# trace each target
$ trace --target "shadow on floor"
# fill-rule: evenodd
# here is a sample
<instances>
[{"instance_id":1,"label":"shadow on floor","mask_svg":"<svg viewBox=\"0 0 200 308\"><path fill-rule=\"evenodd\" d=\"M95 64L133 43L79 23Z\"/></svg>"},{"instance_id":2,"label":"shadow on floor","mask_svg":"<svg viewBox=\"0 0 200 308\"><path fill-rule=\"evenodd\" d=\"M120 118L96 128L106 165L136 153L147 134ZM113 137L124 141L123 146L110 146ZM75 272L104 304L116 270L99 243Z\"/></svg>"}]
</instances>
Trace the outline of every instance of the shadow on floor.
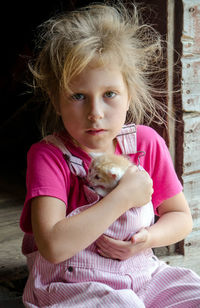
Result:
<instances>
[{"instance_id":1,"label":"shadow on floor","mask_svg":"<svg viewBox=\"0 0 200 308\"><path fill-rule=\"evenodd\" d=\"M28 272L27 270L25 257L21 254L21 245L23 234L19 227L19 221L23 205L25 193L24 184L24 178L17 174L6 172L1 172L0 177L0 248L0 308L18 308L24 307L21 299L23 291L27 278Z\"/></svg>"},{"instance_id":2,"label":"shadow on floor","mask_svg":"<svg viewBox=\"0 0 200 308\"><path fill-rule=\"evenodd\" d=\"M21 300L21 298L17 299L14 299L2 301L0 303L0 308L24 308L24 306Z\"/></svg>"}]
</instances>

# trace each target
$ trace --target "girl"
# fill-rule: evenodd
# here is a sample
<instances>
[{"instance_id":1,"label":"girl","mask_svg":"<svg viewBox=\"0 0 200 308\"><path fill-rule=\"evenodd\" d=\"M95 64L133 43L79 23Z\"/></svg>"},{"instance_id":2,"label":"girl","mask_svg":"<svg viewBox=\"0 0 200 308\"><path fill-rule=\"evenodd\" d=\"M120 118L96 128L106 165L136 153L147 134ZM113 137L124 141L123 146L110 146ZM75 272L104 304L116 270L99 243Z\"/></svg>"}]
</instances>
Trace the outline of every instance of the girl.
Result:
<instances>
[{"instance_id":1,"label":"girl","mask_svg":"<svg viewBox=\"0 0 200 308\"><path fill-rule=\"evenodd\" d=\"M189 208L182 191L182 187L175 173L169 153L164 141L154 130L141 124L144 118L151 120L154 114L160 119L152 96L154 92L151 77L156 67L156 61L160 54L160 41L156 33L148 26L139 24L137 10L131 15L121 5L121 9L106 5L91 5L91 6L53 18L44 23L41 32L42 45L35 63L31 67L35 82L35 86L41 90L48 104L44 125L45 135L51 134L31 147L28 154L27 181L27 194L21 217L20 225L25 234L23 244L23 252L28 258L29 276L23 295L23 301L26 307L182 307L200 307L200 278L193 272L187 269L173 268L160 261L153 255L152 248L169 245L183 239L192 230L192 220ZM129 167L117 186L101 200L98 195L87 186L86 177L92 153L111 153L128 155L134 164L138 162L138 154L142 151L146 153L139 161L145 170L135 171L134 167ZM137 125L125 125L129 114ZM154 212L159 216L159 220L154 224Z\"/></svg>"}]
</instances>

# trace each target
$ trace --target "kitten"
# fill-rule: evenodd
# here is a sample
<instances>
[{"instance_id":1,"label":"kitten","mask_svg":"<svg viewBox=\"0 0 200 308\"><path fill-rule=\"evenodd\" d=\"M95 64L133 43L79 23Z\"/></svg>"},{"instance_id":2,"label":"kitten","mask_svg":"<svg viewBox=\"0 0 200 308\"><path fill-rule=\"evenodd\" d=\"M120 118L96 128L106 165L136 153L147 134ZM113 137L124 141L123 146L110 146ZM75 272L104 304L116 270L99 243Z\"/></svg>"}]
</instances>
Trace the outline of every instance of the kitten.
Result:
<instances>
[{"instance_id":1,"label":"kitten","mask_svg":"<svg viewBox=\"0 0 200 308\"><path fill-rule=\"evenodd\" d=\"M89 184L99 195L103 197L107 194L116 186L123 175L128 168L129 166L133 166L133 163L127 158L123 156L112 154L99 154L97 155L92 155L93 159L88 171L88 174L87 179ZM137 168L136 164L134 168Z\"/></svg>"}]
</instances>

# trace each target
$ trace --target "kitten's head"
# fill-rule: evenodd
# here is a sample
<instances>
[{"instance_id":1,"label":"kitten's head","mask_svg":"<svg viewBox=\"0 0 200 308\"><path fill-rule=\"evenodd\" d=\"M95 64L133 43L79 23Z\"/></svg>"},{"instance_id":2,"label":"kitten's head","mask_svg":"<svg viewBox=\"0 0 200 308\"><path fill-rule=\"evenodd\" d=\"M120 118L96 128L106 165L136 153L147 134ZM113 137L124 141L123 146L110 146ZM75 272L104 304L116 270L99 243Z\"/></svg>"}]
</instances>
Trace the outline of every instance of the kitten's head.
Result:
<instances>
[{"instance_id":1,"label":"kitten's head","mask_svg":"<svg viewBox=\"0 0 200 308\"><path fill-rule=\"evenodd\" d=\"M115 187L118 183L120 179L124 174L126 170L130 165L131 163L126 158L112 154L102 154L97 156L95 155L90 166L88 173L88 178L87 178L90 186L93 187L96 192L102 196L104 196Z\"/></svg>"}]
</instances>

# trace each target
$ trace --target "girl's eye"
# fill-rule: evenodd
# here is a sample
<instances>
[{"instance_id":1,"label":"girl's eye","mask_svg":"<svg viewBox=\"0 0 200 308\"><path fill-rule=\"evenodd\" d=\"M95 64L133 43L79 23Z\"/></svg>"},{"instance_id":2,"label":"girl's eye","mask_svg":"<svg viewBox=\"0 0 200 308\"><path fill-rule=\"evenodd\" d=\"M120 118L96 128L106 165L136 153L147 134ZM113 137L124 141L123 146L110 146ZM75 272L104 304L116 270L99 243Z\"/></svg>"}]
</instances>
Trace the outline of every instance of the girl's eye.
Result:
<instances>
[{"instance_id":1,"label":"girl's eye","mask_svg":"<svg viewBox=\"0 0 200 308\"><path fill-rule=\"evenodd\" d=\"M98 180L100 179L99 175L95 175L95 179Z\"/></svg>"},{"instance_id":2,"label":"girl's eye","mask_svg":"<svg viewBox=\"0 0 200 308\"><path fill-rule=\"evenodd\" d=\"M110 98L114 98L116 95L116 93L112 91L107 91L104 95L105 97Z\"/></svg>"},{"instance_id":3,"label":"girl's eye","mask_svg":"<svg viewBox=\"0 0 200 308\"><path fill-rule=\"evenodd\" d=\"M77 94L73 94L72 97L73 100L80 101L85 99L85 96L84 95L80 93L75 93Z\"/></svg>"}]
</instances>

